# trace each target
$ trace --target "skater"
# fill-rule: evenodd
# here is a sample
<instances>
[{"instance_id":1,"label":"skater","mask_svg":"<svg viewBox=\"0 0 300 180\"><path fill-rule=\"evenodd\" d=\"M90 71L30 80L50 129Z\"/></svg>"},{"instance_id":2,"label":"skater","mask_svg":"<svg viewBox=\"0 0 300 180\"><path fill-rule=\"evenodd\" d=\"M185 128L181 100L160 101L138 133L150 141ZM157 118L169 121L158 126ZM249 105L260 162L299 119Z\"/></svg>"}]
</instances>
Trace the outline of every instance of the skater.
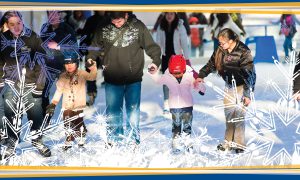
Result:
<instances>
[{"instance_id":1,"label":"skater","mask_svg":"<svg viewBox=\"0 0 300 180\"><path fill-rule=\"evenodd\" d=\"M142 78L145 59L144 58L144 49L153 61L150 66L153 67L153 72L156 72L161 62L160 58L161 54L159 46L154 41L148 29L141 21L134 17L131 13L122 11L114 11L110 13L111 24L97 30L91 45L93 47L100 47L101 51L90 51L86 59L90 59L94 60L104 52L102 59L103 59L103 70L105 82L106 109L107 117L109 117L107 120L107 143L108 147L118 143L122 141L133 146L140 144L140 132L139 128L140 114L140 106ZM124 99L126 110L125 129L123 125L123 107ZM125 136L126 141L123 141Z\"/></svg>"},{"instance_id":2,"label":"skater","mask_svg":"<svg viewBox=\"0 0 300 180\"><path fill-rule=\"evenodd\" d=\"M42 66L38 61L36 57L39 54L46 54L42 47L42 41L36 33L24 26L22 16L19 11L8 11L4 13L4 22L9 29L1 34L1 45L0 76L0 84L4 85L5 90L3 93L3 101L9 100L15 108L25 105L23 104L17 104L12 101L16 95L11 87L9 87L9 83L15 83L16 90L20 92L20 84L22 73L26 72L25 77L25 84L31 84L35 85L35 89L33 89L31 93L26 94L26 104L33 104L33 106L26 111L28 120L32 120L31 132L40 130L44 118L42 114L43 111L42 106L42 92L45 82L45 78L42 72ZM16 129L7 128L7 138L3 138L0 144L2 146L6 146L6 151L2 154L4 159L11 157L14 153L17 145L19 144L20 134ZM36 148L42 156L47 157L51 156L51 150L42 142L42 136L39 136L31 140L32 145ZM17 127L18 125L15 120L17 115L9 104L4 102L4 109L5 116L11 124ZM14 42L9 45L4 45L5 42ZM25 87L24 89L25 93L29 88ZM19 47L21 43L23 47Z\"/></svg>"},{"instance_id":3,"label":"skater","mask_svg":"<svg viewBox=\"0 0 300 180\"><path fill-rule=\"evenodd\" d=\"M55 107L59 103L61 96L63 96L62 107L63 111L64 126L67 131L66 132L67 137L66 138L64 147L63 145L63 150L66 150L70 148L72 143L75 139L75 138L79 138L78 143L79 147L84 145L84 140L87 130L84 123L82 115L84 109L86 105L86 81L91 81L95 80L97 75L97 71L96 62L90 60L86 62L86 67L91 71L89 73L83 70L78 69L79 62L79 58L77 54L73 55L71 54L70 56L65 58L64 64L66 72L62 73L59 78L56 84L57 88L52 100L51 104L47 106L47 112L51 117L54 113ZM78 117L74 120L67 120L69 119L76 116ZM68 131L70 127L72 131Z\"/></svg>"},{"instance_id":4,"label":"skater","mask_svg":"<svg viewBox=\"0 0 300 180\"><path fill-rule=\"evenodd\" d=\"M224 101L226 121L225 142L218 145L218 149L223 151L233 149L238 153L244 152L245 148L245 124L244 119L246 112L244 106L246 107L251 103L250 92L254 90L256 75L250 49L243 43L239 39L237 34L232 30L228 28L224 28L218 33L219 46L213 53L213 54L207 63L199 72L199 78L195 80L195 85L200 82L204 82L203 79L216 70L225 82L225 96ZM233 77L236 83L236 89L234 85ZM232 122L232 120L236 120L237 118L239 122ZM235 97L235 92L237 92L237 97ZM237 106L242 103L244 105ZM233 103L233 99L235 99Z\"/></svg>"},{"instance_id":5,"label":"skater","mask_svg":"<svg viewBox=\"0 0 300 180\"><path fill-rule=\"evenodd\" d=\"M296 27L296 23L299 24L300 24L299 20L297 19L295 15L289 14L283 14L280 19L281 27L279 34L281 35L282 34L285 36L285 40L283 46L284 47L285 59L283 62L284 64L287 60L288 63L290 57L289 56L289 50L291 51L294 49L292 45L292 42L295 35L297 31Z\"/></svg>"},{"instance_id":6,"label":"skater","mask_svg":"<svg viewBox=\"0 0 300 180\"><path fill-rule=\"evenodd\" d=\"M299 103L300 101L300 63L299 63L295 65L294 71L294 75L296 75L298 72L298 76L294 79L293 84L293 93L296 94L295 98ZM300 51L298 54L298 60L300 57Z\"/></svg>"},{"instance_id":7,"label":"skater","mask_svg":"<svg viewBox=\"0 0 300 180\"><path fill-rule=\"evenodd\" d=\"M193 73L193 69L188 65L186 65L186 61L183 55L172 55L169 61L168 68L162 76L157 73L150 76L155 80L156 84L157 83L166 85L170 91L169 104L173 122L172 123L172 147L175 152L190 148L192 146L184 147L181 142L182 137L189 137L191 134L193 114L193 100L192 96L191 89L194 89L202 95L205 93L205 88L203 84L198 84L195 88L193 83L194 81Z\"/></svg>"},{"instance_id":8,"label":"skater","mask_svg":"<svg viewBox=\"0 0 300 180\"><path fill-rule=\"evenodd\" d=\"M190 65L190 61L187 59L189 59L190 51L188 43L188 35L183 23L183 20L179 19L177 13L173 12L168 12L164 14L164 15L157 30L157 35L156 40L161 49L162 53L162 65L161 69L162 73L164 73L168 67L168 63L171 56L174 55L179 54L183 54L184 56L187 60L189 65ZM169 90L167 86L163 84L163 89L164 101L163 106L164 112L165 114L169 113L169 107L168 103L169 95Z\"/></svg>"}]
</instances>

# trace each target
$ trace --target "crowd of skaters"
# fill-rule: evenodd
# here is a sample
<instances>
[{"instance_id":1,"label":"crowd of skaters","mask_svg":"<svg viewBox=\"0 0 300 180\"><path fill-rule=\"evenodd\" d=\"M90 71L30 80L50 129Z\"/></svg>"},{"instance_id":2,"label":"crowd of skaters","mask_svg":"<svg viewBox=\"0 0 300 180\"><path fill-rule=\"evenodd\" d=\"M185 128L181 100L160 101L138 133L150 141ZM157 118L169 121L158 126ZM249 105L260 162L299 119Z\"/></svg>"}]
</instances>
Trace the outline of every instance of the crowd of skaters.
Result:
<instances>
[{"instance_id":1,"label":"crowd of skaters","mask_svg":"<svg viewBox=\"0 0 300 180\"><path fill-rule=\"evenodd\" d=\"M250 49L238 39L246 34L242 24L241 14L235 13L213 13L208 20L202 13L191 13L188 18L186 13L167 12L160 14L152 31L157 33L156 41L154 41L150 31L132 12L118 11L107 12L103 11L96 11L86 19L85 11L47 11L48 21L41 28L40 36L31 30L24 26L22 16L18 11L8 11L3 14L1 21L0 90L1 94L0 110L1 120L1 147L7 147L0 158L7 158L13 154L18 143L18 135L9 128L6 133L3 128L4 116L13 124L15 115L5 101L13 99L14 93L8 86L7 82L12 81L18 83L20 78L20 71L26 68L25 83L35 83L35 88L26 98L35 105L27 111L28 118L33 122L31 130L38 130L41 126L46 115L52 116L56 106L62 97L65 126L71 127L74 131L66 135L64 150L69 149L78 136L88 132L81 114L86 105L92 106L97 95L97 88L96 84L97 68L101 68L104 76L105 88L107 122L108 126L107 131L108 136L107 143L108 148L121 141L123 136L130 136L130 143L140 145L140 132L139 127L141 86L144 64L144 50L153 62L148 66L149 74L155 82L163 85L164 103L164 113L171 113L173 122L172 129L172 147L176 152L182 149L176 140L183 134L191 135L193 103L190 89L194 89L203 96L205 92L205 83L203 79L211 73L216 72L222 77L226 85L225 90L229 97L224 97L226 124L225 141L216 147L222 151L233 150L237 153L242 153L245 149L245 123L242 121L234 123L228 123L232 118L245 118L246 108L251 102L250 94L255 88L256 75ZM206 65L199 70L194 69L190 61L191 52L194 56L196 50L203 53L203 43L207 40L214 40L214 52ZM99 47L99 50L82 50L86 64L86 70L77 69L82 57L66 48L61 42L65 37L65 42L76 44L78 38L85 36L81 46ZM51 156L51 151L43 142L42 135L32 140L32 145L38 149L41 155L47 157ZM48 79L42 72L45 66L55 69L55 81ZM233 103L231 97L235 88L231 82L234 77L239 98ZM49 99L49 92L47 87L53 84L57 85L53 99ZM299 78L295 79L294 94L299 94ZM235 109L225 106L232 103L238 104L242 101L242 107ZM209 28L190 28L190 25L207 24ZM43 58L44 64L37 61L37 54L44 54ZM16 48L19 41L25 44L23 48ZM24 54L28 54L28 61L21 60ZM127 112L123 121L123 103ZM83 146L84 142L78 140L78 145ZM47 48L42 48L42 43L46 43ZM35 61L35 66L30 65L30 61ZM299 71L299 66L295 66L295 72ZM5 42L15 42L6 46ZM177 89L183 89L179 94ZM16 68L10 72L9 68ZM89 97L87 103L85 96ZM300 99L299 95L294 98Z\"/></svg>"}]
</instances>

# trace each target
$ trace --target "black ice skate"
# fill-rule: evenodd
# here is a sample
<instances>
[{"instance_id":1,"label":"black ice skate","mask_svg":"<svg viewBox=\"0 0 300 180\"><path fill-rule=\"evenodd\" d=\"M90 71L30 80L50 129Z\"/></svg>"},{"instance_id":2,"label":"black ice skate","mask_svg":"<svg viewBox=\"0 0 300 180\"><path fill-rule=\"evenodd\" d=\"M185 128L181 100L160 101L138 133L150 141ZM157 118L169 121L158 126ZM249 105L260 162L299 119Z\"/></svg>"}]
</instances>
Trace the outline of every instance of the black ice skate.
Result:
<instances>
[{"instance_id":1,"label":"black ice skate","mask_svg":"<svg viewBox=\"0 0 300 180\"><path fill-rule=\"evenodd\" d=\"M43 143L41 138L36 139L32 140L32 144L36 149L37 147L37 149L41 155L45 157L49 157L51 156L51 152L49 148L45 145Z\"/></svg>"},{"instance_id":2,"label":"black ice skate","mask_svg":"<svg viewBox=\"0 0 300 180\"><path fill-rule=\"evenodd\" d=\"M236 148L235 151L237 154L242 153L244 153L244 149L238 148Z\"/></svg>"},{"instance_id":3,"label":"black ice skate","mask_svg":"<svg viewBox=\"0 0 300 180\"><path fill-rule=\"evenodd\" d=\"M66 138L64 146L61 148L65 151L71 148L72 147L72 143L75 139L71 134L70 136L66 136L68 137Z\"/></svg>"},{"instance_id":4,"label":"black ice skate","mask_svg":"<svg viewBox=\"0 0 300 180\"><path fill-rule=\"evenodd\" d=\"M217 150L222 151L228 151L232 150L232 147L229 146L231 145L227 142L223 142L225 143L222 143L218 145L217 146Z\"/></svg>"}]
</instances>

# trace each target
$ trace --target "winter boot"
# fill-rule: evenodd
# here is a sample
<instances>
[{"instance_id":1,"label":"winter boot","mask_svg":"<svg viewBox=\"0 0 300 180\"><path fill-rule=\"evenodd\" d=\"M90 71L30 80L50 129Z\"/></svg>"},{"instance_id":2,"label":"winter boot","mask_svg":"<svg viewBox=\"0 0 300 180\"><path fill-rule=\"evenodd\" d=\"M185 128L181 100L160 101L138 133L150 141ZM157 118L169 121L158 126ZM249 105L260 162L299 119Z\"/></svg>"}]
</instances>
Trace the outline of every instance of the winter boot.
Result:
<instances>
[{"instance_id":1,"label":"winter boot","mask_svg":"<svg viewBox=\"0 0 300 180\"><path fill-rule=\"evenodd\" d=\"M85 143L85 137L80 137L82 138L78 138L80 139L76 142L78 142L78 146L81 147L83 147Z\"/></svg>"},{"instance_id":2,"label":"winter boot","mask_svg":"<svg viewBox=\"0 0 300 180\"><path fill-rule=\"evenodd\" d=\"M32 145L36 148L37 148L40 154L45 157L49 157L51 156L51 152L49 148L45 145L43 144L42 139L43 138L36 138L38 139L33 139L32 141Z\"/></svg>"},{"instance_id":3,"label":"winter boot","mask_svg":"<svg viewBox=\"0 0 300 180\"><path fill-rule=\"evenodd\" d=\"M183 143L181 142L181 138L179 137L175 137L174 139L173 137L172 144L172 152L176 154L178 154L184 151L185 147Z\"/></svg>"},{"instance_id":4,"label":"winter boot","mask_svg":"<svg viewBox=\"0 0 300 180\"><path fill-rule=\"evenodd\" d=\"M231 148L229 142L226 141L222 143L217 146L217 150L224 151L228 151L233 149Z\"/></svg>"},{"instance_id":5,"label":"winter boot","mask_svg":"<svg viewBox=\"0 0 300 180\"><path fill-rule=\"evenodd\" d=\"M0 144L1 144L0 158L1 162L3 160L5 160L11 157L15 154L15 145L13 141L14 140L7 139L3 139L5 140L2 140Z\"/></svg>"},{"instance_id":6,"label":"winter boot","mask_svg":"<svg viewBox=\"0 0 300 180\"><path fill-rule=\"evenodd\" d=\"M237 154L242 153L244 153L244 149L238 148L236 148L235 151Z\"/></svg>"},{"instance_id":7,"label":"winter boot","mask_svg":"<svg viewBox=\"0 0 300 180\"><path fill-rule=\"evenodd\" d=\"M75 139L72 135L68 135L70 136L66 136L68 137L66 138L64 146L61 148L65 151L71 148L72 147L72 143Z\"/></svg>"}]
</instances>

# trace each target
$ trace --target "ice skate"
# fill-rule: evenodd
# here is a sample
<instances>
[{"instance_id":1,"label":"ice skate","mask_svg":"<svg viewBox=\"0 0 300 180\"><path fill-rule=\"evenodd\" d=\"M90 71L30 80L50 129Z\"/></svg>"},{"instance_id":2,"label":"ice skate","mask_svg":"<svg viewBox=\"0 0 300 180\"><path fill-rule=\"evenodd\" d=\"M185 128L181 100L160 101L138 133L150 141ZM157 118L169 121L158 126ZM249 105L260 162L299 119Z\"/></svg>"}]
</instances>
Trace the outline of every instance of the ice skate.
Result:
<instances>
[{"instance_id":1,"label":"ice skate","mask_svg":"<svg viewBox=\"0 0 300 180\"><path fill-rule=\"evenodd\" d=\"M45 157L49 157L51 156L51 152L49 148L44 144L43 143L41 138L37 138L37 139L32 140L32 144L36 149L37 147L37 149L41 155Z\"/></svg>"},{"instance_id":2,"label":"ice skate","mask_svg":"<svg viewBox=\"0 0 300 180\"><path fill-rule=\"evenodd\" d=\"M68 137L66 138L64 146L61 148L65 151L71 148L72 146L73 140L74 142L74 138L71 134L70 136L66 136Z\"/></svg>"},{"instance_id":3,"label":"ice skate","mask_svg":"<svg viewBox=\"0 0 300 180\"><path fill-rule=\"evenodd\" d=\"M175 154L180 154L184 152L185 148L184 144L182 144L180 138L174 138L172 141L172 153Z\"/></svg>"},{"instance_id":4,"label":"ice skate","mask_svg":"<svg viewBox=\"0 0 300 180\"><path fill-rule=\"evenodd\" d=\"M217 150L225 152L231 151L233 149L230 147L230 143L226 141L218 145L217 146Z\"/></svg>"}]
</instances>

